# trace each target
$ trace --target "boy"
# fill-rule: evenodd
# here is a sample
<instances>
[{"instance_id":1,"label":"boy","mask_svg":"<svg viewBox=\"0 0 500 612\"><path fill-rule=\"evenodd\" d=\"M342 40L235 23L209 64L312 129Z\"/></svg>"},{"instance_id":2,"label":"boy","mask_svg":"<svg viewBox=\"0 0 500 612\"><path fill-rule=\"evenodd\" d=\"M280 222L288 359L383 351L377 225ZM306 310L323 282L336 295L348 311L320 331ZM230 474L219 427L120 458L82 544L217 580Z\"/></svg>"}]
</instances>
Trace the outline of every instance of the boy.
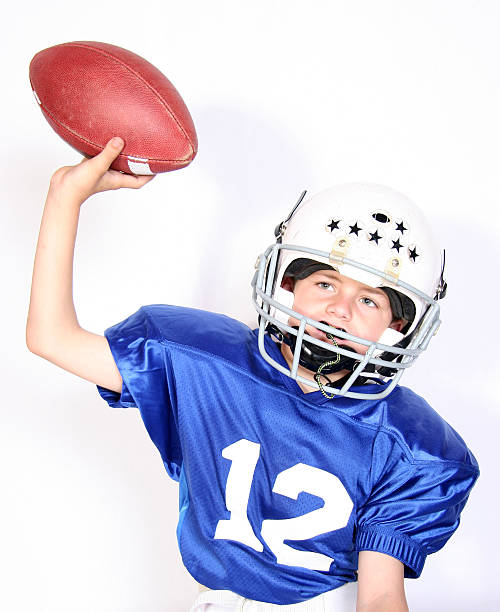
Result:
<instances>
[{"instance_id":1,"label":"boy","mask_svg":"<svg viewBox=\"0 0 500 612\"><path fill-rule=\"evenodd\" d=\"M436 299L444 294L445 284L437 250L418 210L398 193L374 186L348 186L328 191L300 205L276 230L277 242L260 257L252 286L260 321L258 333L225 316L170 306L147 306L99 337L79 327L72 299L72 260L80 206L91 194L108 189L142 187L150 178L125 176L108 170L124 143L114 138L97 157L55 172L47 198L36 255L27 332L27 345L32 351L98 385L101 395L113 406L137 406L169 474L180 482L179 548L188 571L210 590L201 593L192 610L283 610L353 610L353 586L357 578L357 610L407 611L402 577L418 577L427 554L441 548L459 524L459 516L478 473L477 463L459 436L417 395L394 384L425 347L439 324Z\"/></svg>"}]
</instances>

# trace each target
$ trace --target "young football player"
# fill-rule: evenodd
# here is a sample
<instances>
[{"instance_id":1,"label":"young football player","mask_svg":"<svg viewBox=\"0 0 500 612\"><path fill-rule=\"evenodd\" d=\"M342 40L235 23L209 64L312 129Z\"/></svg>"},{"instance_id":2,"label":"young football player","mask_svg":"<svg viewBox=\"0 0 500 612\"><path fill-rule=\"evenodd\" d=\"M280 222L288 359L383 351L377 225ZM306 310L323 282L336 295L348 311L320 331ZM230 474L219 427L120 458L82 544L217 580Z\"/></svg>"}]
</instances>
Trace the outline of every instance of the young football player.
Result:
<instances>
[{"instance_id":1,"label":"young football player","mask_svg":"<svg viewBox=\"0 0 500 612\"><path fill-rule=\"evenodd\" d=\"M420 576L427 555L441 548L458 526L460 514L478 474L477 463L459 435L418 396L396 382L424 349L439 326L439 300L446 292L441 255L419 210L401 194L377 185L347 185L331 189L299 204L275 230L276 240L259 258L252 285L259 322L257 331L223 315L173 306L149 305L106 331L105 337L87 332L78 325L72 297L72 263L80 205L95 192L124 187L141 187L150 179L123 175L108 169L124 143L114 138L97 157L57 171L51 181L37 246L26 340L31 351L98 385L99 393L114 407L137 407L169 475L180 483L179 545L185 567L204 588L191 610L266 610L407 611L403 578Z\"/></svg>"}]
</instances>

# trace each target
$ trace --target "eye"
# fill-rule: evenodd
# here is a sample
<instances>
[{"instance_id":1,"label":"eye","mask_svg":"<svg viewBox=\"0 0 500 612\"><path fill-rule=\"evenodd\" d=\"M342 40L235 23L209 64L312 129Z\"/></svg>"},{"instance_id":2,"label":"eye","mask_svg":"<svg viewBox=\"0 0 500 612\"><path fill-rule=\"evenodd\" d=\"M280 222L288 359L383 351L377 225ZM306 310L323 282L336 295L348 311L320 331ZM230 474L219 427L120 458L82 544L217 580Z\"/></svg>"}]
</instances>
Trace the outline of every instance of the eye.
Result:
<instances>
[{"instance_id":1,"label":"eye","mask_svg":"<svg viewBox=\"0 0 500 612\"><path fill-rule=\"evenodd\" d=\"M362 297L364 298L361 298L361 302L366 305L372 308L378 308L378 304L370 298L366 297Z\"/></svg>"},{"instance_id":2,"label":"eye","mask_svg":"<svg viewBox=\"0 0 500 612\"><path fill-rule=\"evenodd\" d=\"M334 288L332 284L328 282L324 281L320 282L318 282L317 285L320 289L328 290L332 290L332 292Z\"/></svg>"}]
</instances>

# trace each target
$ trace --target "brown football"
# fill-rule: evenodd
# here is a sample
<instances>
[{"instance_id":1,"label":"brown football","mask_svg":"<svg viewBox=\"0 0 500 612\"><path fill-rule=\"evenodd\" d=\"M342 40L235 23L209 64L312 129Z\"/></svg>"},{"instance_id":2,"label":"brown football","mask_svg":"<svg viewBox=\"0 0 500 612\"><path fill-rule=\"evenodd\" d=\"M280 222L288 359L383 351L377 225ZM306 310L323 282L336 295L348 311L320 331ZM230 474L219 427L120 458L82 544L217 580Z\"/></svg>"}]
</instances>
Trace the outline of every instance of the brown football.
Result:
<instances>
[{"instance_id":1,"label":"brown football","mask_svg":"<svg viewBox=\"0 0 500 612\"><path fill-rule=\"evenodd\" d=\"M197 152L197 136L191 116L183 100L173 85L157 68L141 57L123 48L106 43L85 41L60 44L41 51L34 56L30 64L30 80L35 97L46 119L59 136L85 156L92 157L99 153L112 136L120 136L125 142L125 147L111 167L130 174L154 174L178 169L190 164Z\"/></svg>"}]
</instances>

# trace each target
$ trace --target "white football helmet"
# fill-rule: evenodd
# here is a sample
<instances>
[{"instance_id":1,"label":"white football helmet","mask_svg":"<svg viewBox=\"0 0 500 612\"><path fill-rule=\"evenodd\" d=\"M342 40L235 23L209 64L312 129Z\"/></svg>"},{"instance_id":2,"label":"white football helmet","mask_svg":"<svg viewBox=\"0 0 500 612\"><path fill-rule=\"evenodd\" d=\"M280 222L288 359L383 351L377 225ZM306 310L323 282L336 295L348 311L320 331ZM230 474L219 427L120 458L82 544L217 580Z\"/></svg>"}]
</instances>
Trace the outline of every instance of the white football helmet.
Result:
<instances>
[{"instance_id":1,"label":"white football helmet","mask_svg":"<svg viewBox=\"0 0 500 612\"><path fill-rule=\"evenodd\" d=\"M346 184L323 191L306 201L302 201L305 192L288 217L275 230L277 241L259 256L253 281L253 302L259 314L259 350L266 361L291 378L331 394L366 399L368 394L351 390L352 384L359 384L363 377L388 384L373 387L376 391L368 396L379 399L390 393L406 368L410 366L427 346L440 324L438 299L445 296L446 286L443 276L444 264L429 225L415 204L398 192L383 186L371 184ZM376 342L355 336L322 322L311 319L293 310L293 293L281 287L286 272L299 260L331 267L341 274L372 287L383 288L389 295L394 312L394 296L404 307L406 324L401 333L389 327ZM329 385L323 385L316 371L316 383L297 374L299 364L313 370L320 362L337 363L341 357L352 373L336 388L322 372ZM264 339L266 332L292 347L293 365L288 369L272 358L265 346ZM369 347L363 356L344 344L340 347L318 339L307 333L306 326L315 327L332 339L341 338ZM307 354L317 352L314 368L307 364ZM298 327L288 325L291 317L299 322Z\"/></svg>"}]
</instances>

